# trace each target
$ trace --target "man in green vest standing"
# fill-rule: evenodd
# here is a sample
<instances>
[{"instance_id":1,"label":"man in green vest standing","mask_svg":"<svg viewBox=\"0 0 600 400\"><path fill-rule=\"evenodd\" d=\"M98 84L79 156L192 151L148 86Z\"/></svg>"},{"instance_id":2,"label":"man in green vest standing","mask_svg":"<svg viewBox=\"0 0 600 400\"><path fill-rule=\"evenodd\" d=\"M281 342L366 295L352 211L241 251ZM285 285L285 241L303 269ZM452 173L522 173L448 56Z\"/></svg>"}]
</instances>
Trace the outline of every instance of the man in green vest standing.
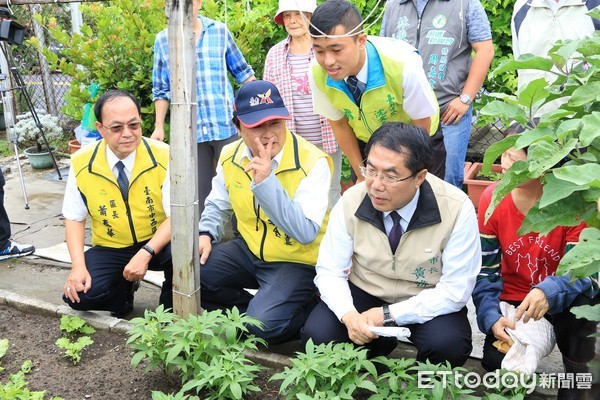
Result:
<instances>
[{"instance_id":1,"label":"man in green vest standing","mask_svg":"<svg viewBox=\"0 0 600 400\"><path fill-rule=\"evenodd\" d=\"M310 33L313 38L315 58L308 74L312 90L314 111L328 118L337 140L352 167L354 173L361 181L360 166L365 157L364 146L374 131L386 122L406 122L422 128L430 134L435 153L433 164L427 169L443 179L445 166L445 152L439 122L439 110L437 101L424 73L421 58L415 48L405 42L388 38L368 37L362 30L362 18L357 8L347 0L327 0L316 9L311 19Z\"/></svg>"},{"instance_id":2,"label":"man in green vest standing","mask_svg":"<svg viewBox=\"0 0 600 400\"><path fill-rule=\"evenodd\" d=\"M72 263L72 268L64 287L63 300L75 310L107 310L117 317L122 317L132 311L134 291L148 269L165 271L165 277L159 302L167 308L172 308L172 270L170 246L170 189L168 168L169 158L169 146L161 142L142 137L140 105L138 100L130 94L119 90L110 90L99 97L95 105L96 126L103 140L89 144L73 154L62 210L65 220L66 240ZM85 225L87 217L91 219L92 248L84 252Z\"/></svg>"},{"instance_id":3,"label":"man in green vest standing","mask_svg":"<svg viewBox=\"0 0 600 400\"><path fill-rule=\"evenodd\" d=\"M259 80L247 83L239 90L234 103L234 121L242 139L225 147L221 154L211 192L207 198L200 222L199 246L201 270L201 297L202 307L209 310L230 308L234 306L263 323L263 328L248 327L252 333L274 344L295 338L316 300L316 288L313 282L319 245L326 228L328 212L328 196L333 167L330 157L301 137L290 132L285 125L290 115L276 86L269 82ZM219 244L223 237L224 225L234 212L238 221L239 238ZM254 296L244 289L258 289Z\"/></svg>"}]
</instances>

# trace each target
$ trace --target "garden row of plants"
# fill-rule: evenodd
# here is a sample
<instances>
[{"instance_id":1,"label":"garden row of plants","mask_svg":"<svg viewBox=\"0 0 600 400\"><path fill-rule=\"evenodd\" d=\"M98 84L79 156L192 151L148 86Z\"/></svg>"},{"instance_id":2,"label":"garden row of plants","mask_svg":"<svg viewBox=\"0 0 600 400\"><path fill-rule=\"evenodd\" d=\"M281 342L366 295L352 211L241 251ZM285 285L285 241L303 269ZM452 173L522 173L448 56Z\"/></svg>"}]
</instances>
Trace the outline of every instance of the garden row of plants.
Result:
<instances>
[{"instance_id":1,"label":"garden row of plants","mask_svg":"<svg viewBox=\"0 0 600 400\"><path fill-rule=\"evenodd\" d=\"M76 316L62 315L60 322L60 328L63 335L54 343L64 351L64 356L70 360L74 366L79 363L84 349L93 344L93 340L88 336L95 332L95 329L87 324L84 320ZM29 400L44 400L45 391L31 391L28 387L28 383L26 379L26 375L32 372L34 363L30 360L25 360L18 372L9 374L6 382L0 381L0 399ZM9 348L9 341L6 339L0 339L0 378L4 369L2 366L2 359L6 354ZM51 400L63 400L59 397L52 397Z\"/></svg>"},{"instance_id":2,"label":"garden row of plants","mask_svg":"<svg viewBox=\"0 0 600 400\"><path fill-rule=\"evenodd\" d=\"M154 400L213 399L242 399L254 392L263 390L254 384L258 372L264 368L251 360L247 355L265 345L264 341L248 333L248 326L259 326L260 322L238 312L236 308L224 312L218 311L204 312L200 315L180 318L160 307L154 311L146 311L144 317L131 320L136 325L129 333L128 345L135 351L132 361L133 367L145 362L146 370L161 369L169 379L182 382L180 391L173 394L155 392L151 395ZM447 364L434 364L427 362L418 362L413 359L379 357L369 360L367 349L348 343L314 345L310 340L304 350L291 359L291 365L272 375L269 380L280 381L279 392L285 399L314 400L336 400L362 398L371 400L398 399L446 399L467 398L475 392L456 383L452 374L468 372L463 368L452 368ZM522 399L527 388L516 384L508 388L482 394L487 399ZM432 378L430 390L422 388L417 377L419 371L427 371Z\"/></svg>"}]
</instances>

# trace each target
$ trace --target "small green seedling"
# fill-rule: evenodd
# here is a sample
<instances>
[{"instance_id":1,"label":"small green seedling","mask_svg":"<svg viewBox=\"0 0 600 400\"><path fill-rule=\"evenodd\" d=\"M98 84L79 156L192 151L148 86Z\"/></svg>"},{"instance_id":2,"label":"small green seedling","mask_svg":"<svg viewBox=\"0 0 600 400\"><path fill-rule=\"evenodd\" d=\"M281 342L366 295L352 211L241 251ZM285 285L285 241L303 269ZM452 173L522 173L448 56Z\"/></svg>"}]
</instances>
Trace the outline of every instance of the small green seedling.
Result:
<instances>
[{"instance_id":1,"label":"small green seedling","mask_svg":"<svg viewBox=\"0 0 600 400\"><path fill-rule=\"evenodd\" d=\"M92 326L88 325L83 319L77 316L63 315L60 321L60 329L66 333L66 336L73 337L78 334L85 335L94 334L95 330Z\"/></svg>"},{"instance_id":2,"label":"small green seedling","mask_svg":"<svg viewBox=\"0 0 600 400\"><path fill-rule=\"evenodd\" d=\"M83 351L86 347L94 343L89 336L83 336L78 338L76 342L71 342L68 338L64 337L59 338L55 343L59 347L65 350L65 357L70 358L73 364L76 365L81 360L81 356Z\"/></svg>"}]
</instances>

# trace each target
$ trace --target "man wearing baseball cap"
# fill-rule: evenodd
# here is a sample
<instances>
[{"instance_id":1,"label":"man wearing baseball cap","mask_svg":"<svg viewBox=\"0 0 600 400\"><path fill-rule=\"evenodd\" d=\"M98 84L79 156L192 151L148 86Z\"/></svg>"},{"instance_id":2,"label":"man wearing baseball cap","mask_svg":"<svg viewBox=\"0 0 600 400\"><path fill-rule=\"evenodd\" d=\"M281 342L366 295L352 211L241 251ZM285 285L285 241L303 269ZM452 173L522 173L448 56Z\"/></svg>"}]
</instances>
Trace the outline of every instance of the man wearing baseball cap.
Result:
<instances>
[{"instance_id":1,"label":"man wearing baseball cap","mask_svg":"<svg viewBox=\"0 0 600 400\"><path fill-rule=\"evenodd\" d=\"M199 248L201 269L201 300L203 308L210 310L235 307L262 322L262 328L248 327L252 333L270 343L278 343L295 338L316 301L316 289L313 282L319 245L325 231L328 214L328 197L332 167L331 159L313 145L288 130L285 123L290 117L278 90L271 82L257 80L247 83L237 93L234 105L234 122L242 139L225 147L221 153L211 193L206 200L200 222ZM224 225L234 212L236 216L240 237L222 244ZM244 289L258 289L254 297Z\"/></svg>"}]
</instances>

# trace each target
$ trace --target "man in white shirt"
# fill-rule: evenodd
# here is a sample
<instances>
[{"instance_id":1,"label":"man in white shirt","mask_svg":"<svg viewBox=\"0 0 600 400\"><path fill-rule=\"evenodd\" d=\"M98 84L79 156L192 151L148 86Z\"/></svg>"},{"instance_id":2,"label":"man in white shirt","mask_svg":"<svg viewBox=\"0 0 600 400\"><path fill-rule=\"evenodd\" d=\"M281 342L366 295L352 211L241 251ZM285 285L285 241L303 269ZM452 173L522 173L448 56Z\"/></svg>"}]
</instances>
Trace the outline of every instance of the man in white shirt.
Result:
<instances>
[{"instance_id":1,"label":"man in white shirt","mask_svg":"<svg viewBox=\"0 0 600 400\"><path fill-rule=\"evenodd\" d=\"M73 308L79 310L107 310L117 317L124 316L133 310L133 293L148 269L166 271L159 303L168 308L172 308L172 270L170 246L169 157L169 147L164 143L142 137L140 105L138 100L128 93L112 89L100 96L96 102L94 110L97 119L96 126L103 139L84 147L73 155L63 205L63 214L65 218L66 240L72 263L72 268L64 287L63 300ZM93 247L84 252L85 226L88 215L91 223Z\"/></svg>"},{"instance_id":2,"label":"man in white shirt","mask_svg":"<svg viewBox=\"0 0 600 400\"><path fill-rule=\"evenodd\" d=\"M313 282L319 245L325 230L328 212L328 198L333 164L329 156L301 137L289 132L284 122L291 117L277 89L271 82L257 80L247 83L237 92L234 107L234 121L242 139L225 147L221 153L211 192L207 198L200 222L199 246L201 270L201 300L203 308L210 310L235 307L262 322L262 328L248 327L252 333L272 343L282 342L296 337L316 299L316 288ZM224 243L219 243L223 236L223 227L234 212L240 237ZM258 289L254 297L244 289Z\"/></svg>"},{"instance_id":3,"label":"man in white shirt","mask_svg":"<svg viewBox=\"0 0 600 400\"><path fill-rule=\"evenodd\" d=\"M439 363L448 361L454 366L463 365L472 350L470 325L467 318L466 303L472 292L481 263L481 254L476 215L471 200L460 190L427 172L426 168L432 156L432 148L424 130L404 123L392 122L382 125L370 138L366 148L367 156L361 169L365 180L347 191L332 210L326 234L320 248L315 281L321 295L321 301L311 313L301 334L304 342L311 338L316 344L330 342L351 342L369 347L372 356L389 354L397 344L397 338L380 337L371 331L372 327L399 326L410 328L410 339L418 349L417 360Z\"/></svg>"}]
</instances>

